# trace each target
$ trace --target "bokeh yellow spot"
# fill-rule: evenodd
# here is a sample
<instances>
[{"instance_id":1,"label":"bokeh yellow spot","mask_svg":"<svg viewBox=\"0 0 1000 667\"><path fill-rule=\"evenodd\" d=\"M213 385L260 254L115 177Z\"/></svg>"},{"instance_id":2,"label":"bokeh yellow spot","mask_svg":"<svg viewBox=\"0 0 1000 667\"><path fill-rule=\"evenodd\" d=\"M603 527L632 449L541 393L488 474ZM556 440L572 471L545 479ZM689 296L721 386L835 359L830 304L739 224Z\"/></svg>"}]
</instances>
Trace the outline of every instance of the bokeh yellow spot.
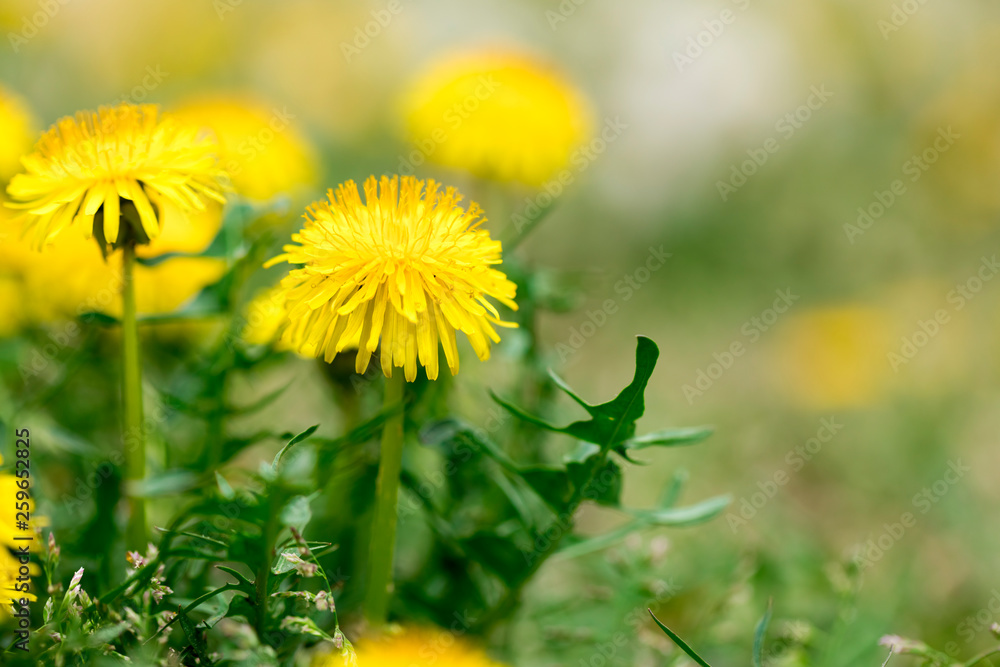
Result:
<instances>
[{"instance_id":1,"label":"bokeh yellow spot","mask_svg":"<svg viewBox=\"0 0 1000 667\"><path fill-rule=\"evenodd\" d=\"M535 186L541 185L569 163L573 151L586 140L591 127L590 111L582 95L559 73L551 67L525 55L499 52L477 52L454 56L433 65L418 78L404 102L407 130L414 147L408 158L410 165L416 168L425 161L469 171L480 177L502 181L518 181Z\"/></svg>"}]
</instances>

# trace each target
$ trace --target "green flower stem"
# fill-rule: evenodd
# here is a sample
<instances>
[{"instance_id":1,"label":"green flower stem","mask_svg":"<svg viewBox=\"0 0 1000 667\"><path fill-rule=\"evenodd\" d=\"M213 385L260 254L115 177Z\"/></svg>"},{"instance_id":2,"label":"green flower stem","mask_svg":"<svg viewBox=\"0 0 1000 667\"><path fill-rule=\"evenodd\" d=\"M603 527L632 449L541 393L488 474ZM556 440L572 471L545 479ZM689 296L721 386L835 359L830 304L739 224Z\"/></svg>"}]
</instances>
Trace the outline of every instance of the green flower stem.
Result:
<instances>
[{"instance_id":1,"label":"green flower stem","mask_svg":"<svg viewBox=\"0 0 1000 667\"><path fill-rule=\"evenodd\" d=\"M123 305L122 331L124 432L123 444L125 454L127 491L129 506L129 514L126 532L126 544L128 548L143 550L147 540L145 499L134 495L134 489L128 487L144 479L146 474L146 459L141 372L133 271L135 260L135 244L126 242L123 247L122 301Z\"/></svg>"},{"instance_id":2,"label":"green flower stem","mask_svg":"<svg viewBox=\"0 0 1000 667\"><path fill-rule=\"evenodd\" d=\"M364 608L366 618L373 630L378 631L386 623L391 590L397 525L397 506L404 437L404 411L399 410L385 421L382 434L379 470L377 479L375 505L372 527L368 565L369 573ZM402 402L404 393L403 369L396 368L392 378L386 380L384 399L384 408L392 408Z\"/></svg>"},{"instance_id":3,"label":"green flower stem","mask_svg":"<svg viewBox=\"0 0 1000 667\"><path fill-rule=\"evenodd\" d=\"M263 543L265 548L255 575L254 585L256 598L255 603L256 611L255 628L258 638L262 644L274 645L267 635L268 605L270 598L269 577L275 556L275 544L278 534L276 510L287 502L287 497L280 498L272 498L269 504L268 515L263 531Z\"/></svg>"}]
</instances>

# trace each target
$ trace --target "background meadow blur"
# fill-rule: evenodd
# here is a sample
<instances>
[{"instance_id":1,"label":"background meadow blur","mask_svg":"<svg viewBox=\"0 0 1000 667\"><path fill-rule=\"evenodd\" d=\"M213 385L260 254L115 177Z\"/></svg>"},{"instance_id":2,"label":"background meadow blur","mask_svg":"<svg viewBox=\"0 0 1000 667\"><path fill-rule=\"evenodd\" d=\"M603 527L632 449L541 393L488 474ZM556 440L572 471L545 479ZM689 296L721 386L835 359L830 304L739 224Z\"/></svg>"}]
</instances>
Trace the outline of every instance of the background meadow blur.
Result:
<instances>
[{"instance_id":1,"label":"background meadow blur","mask_svg":"<svg viewBox=\"0 0 1000 667\"><path fill-rule=\"evenodd\" d=\"M120 100L155 102L185 115L227 114L217 132L241 171L234 178L249 198L272 202L274 237L286 238L303 206L340 181L405 170L453 183L483 205L495 233L557 191L554 210L516 251L572 298L573 311L543 314L543 355L585 397L604 400L627 380L637 332L655 339L663 353L647 397L646 429L702 423L716 426L715 436L699 448L656 453L627 473L625 498L648 507L676 469L691 471L691 499L728 492L735 498L728 514L694 530L651 533L597 557L547 566L532 586L511 643L518 665L577 664L574 651L619 630L648 648L631 664L656 665L667 640L631 612L646 606L652 594L621 582L668 581L672 592L654 604L661 619L723 665L747 660L754 624L773 597L776 635L792 647L779 664L799 664L795 647L825 641L827 665L878 665L887 653L876 641L888 632L916 636L968 655L990 644L989 623L998 620L1000 536L992 524L1000 506L997 330L1000 296L995 256L1000 212L1000 5L977 1L860 0L671 2L659 0L446 1L357 2L210 0L143 3L116 0L5 0L0 8L0 114L40 130L67 113ZM492 46L525 51L550 63L577 87L590 110L593 145L570 164L569 185L512 186L500 195L461 173L426 164L407 139L400 111L420 72L449 53ZM8 369L0 396L7 419L25 381L16 371L42 344L17 339L23 327L48 322L78 303L54 304L77 281L92 291L104 276L98 253L92 268L73 253L29 255L7 249L0 267L0 349ZM266 413L290 430L320 422L333 433L318 363L295 359L231 388L249 399L294 378L296 384ZM174 259L140 275L140 309L167 313L222 274L209 260ZM77 422L106 407L97 399L74 414L47 414L42 403L30 412L38 448L71 448ZM467 364L468 411L485 410L482 397L503 370L504 348L519 343L514 333L485 365ZM197 355L200 333L171 328L159 333L179 360ZM215 228L164 239L155 254L206 245ZM26 147L0 141L0 179L9 179ZM60 353L33 382L34 391L68 368L73 355ZM66 483L53 463L39 482L51 502ZM583 524L598 533L619 519L591 509ZM896 538L892 526L908 511L917 522ZM955 483L941 483L951 467L965 471ZM657 252L671 254L663 264L647 261ZM871 564L856 572L858 554Z\"/></svg>"}]
</instances>

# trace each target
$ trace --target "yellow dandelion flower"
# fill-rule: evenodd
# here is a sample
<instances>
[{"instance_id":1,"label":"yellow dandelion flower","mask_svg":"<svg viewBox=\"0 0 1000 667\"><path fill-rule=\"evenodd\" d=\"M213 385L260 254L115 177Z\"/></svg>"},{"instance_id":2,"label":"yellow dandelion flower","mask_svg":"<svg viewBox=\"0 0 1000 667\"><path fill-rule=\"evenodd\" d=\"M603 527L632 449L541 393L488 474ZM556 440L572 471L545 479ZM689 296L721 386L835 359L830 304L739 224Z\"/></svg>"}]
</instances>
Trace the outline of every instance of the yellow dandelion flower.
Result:
<instances>
[{"instance_id":1,"label":"yellow dandelion flower","mask_svg":"<svg viewBox=\"0 0 1000 667\"><path fill-rule=\"evenodd\" d=\"M37 599L34 595L17 589L20 564L6 549L0 549L0 621L11 612L12 605L23 597L33 601ZM37 570L35 565L31 569L33 573Z\"/></svg>"},{"instance_id":2,"label":"yellow dandelion flower","mask_svg":"<svg viewBox=\"0 0 1000 667\"><path fill-rule=\"evenodd\" d=\"M249 199L266 200L281 194L291 193L316 185L318 158L295 126L295 116L282 107L271 107L258 103L233 97L210 97L188 101L173 110L173 115L182 120L210 128L220 143L220 162L230 176L235 190Z\"/></svg>"},{"instance_id":3,"label":"yellow dandelion flower","mask_svg":"<svg viewBox=\"0 0 1000 667\"><path fill-rule=\"evenodd\" d=\"M431 67L416 83L404 103L409 136L416 149L409 162L418 166L424 159L443 165L467 170L479 176L504 181L517 181L536 186L542 184L568 164L572 153L587 137L591 124L589 110L581 95L557 72L524 55L505 53L482 52L456 56Z\"/></svg>"},{"instance_id":4,"label":"yellow dandelion flower","mask_svg":"<svg viewBox=\"0 0 1000 667\"><path fill-rule=\"evenodd\" d=\"M244 313L245 321L240 333L240 338L251 345L270 345L278 339L283 324L287 316L285 308L285 294L280 285L262 291L253 298L247 306Z\"/></svg>"},{"instance_id":5,"label":"yellow dandelion flower","mask_svg":"<svg viewBox=\"0 0 1000 667\"><path fill-rule=\"evenodd\" d=\"M393 366L403 367L407 381L415 380L418 360L431 380L437 378L439 340L452 374L457 373L459 365L455 331L464 332L481 361L490 358L490 341L500 342L493 325L507 326L487 296L515 310L515 284L493 266L501 265L501 244L479 227L485 220L476 202L465 209L459 206L462 196L452 187L441 190L439 183L408 177L382 177L380 182L372 175L364 184L366 202L361 199L356 184L351 180L328 192L328 201L320 201L307 208L305 227L291 238L299 245L285 245L285 253L268 261L267 266L283 261L298 265L281 283L289 319L282 338L296 350L323 353L326 362L345 349L357 346L356 371L363 374L381 339L380 368L390 378Z\"/></svg>"},{"instance_id":6,"label":"yellow dandelion flower","mask_svg":"<svg viewBox=\"0 0 1000 667\"><path fill-rule=\"evenodd\" d=\"M82 229L69 228L48 245L43 256L21 237L18 225L14 223L7 227L7 237L0 240L0 295L9 292L18 296L8 301L0 297L0 313L17 310L17 317L0 322L0 335L10 327L72 319L88 312L100 312L117 317L121 316L122 306L119 294L123 278L120 263L106 260L92 240L88 240ZM225 259L209 257L174 257L150 266L136 265L134 275L137 310L140 315L154 315L172 312L192 298L205 287L218 281L226 271ZM170 252L201 252L212 239L203 229L188 225L188 220L177 220L178 224L170 224L158 239L143 247L143 255L154 256ZM210 229L218 229L218 222L205 221ZM0 226L5 222L0 213Z\"/></svg>"},{"instance_id":7,"label":"yellow dandelion flower","mask_svg":"<svg viewBox=\"0 0 1000 667\"><path fill-rule=\"evenodd\" d=\"M0 338L8 337L19 331L23 321L22 286L21 282L17 277L6 275L0 275Z\"/></svg>"},{"instance_id":8,"label":"yellow dandelion flower","mask_svg":"<svg viewBox=\"0 0 1000 667\"><path fill-rule=\"evenodd\" d=\"M30 150L36 134L34 117L25 102L15 95L5 90L0 88L0 143L0 181L6 182L21 168L20 158Z\"/></svg>"},{"instance_id":9,"label":"yellow dandelion flower","mask_svg":"<svg viewBox=\"0 0 1000 667\"><path fill-rule=\"evenodd\" d=\"M0 544L0 620L14 601L24 598L35 600L35 595L19 591L15 587L19 574L20 562L12 556L8 549L19 547L26 542L13 540L16 533L15 499L17 491L21 490L17 483L19 479L13 474L0 474ZM37 566L30 564L29 569L32 574L37 574ZM34 505L29 500L29 512L33 512ZM0 457L0 466L4 458Z\"/></svg>"},{"instance_id":10,"label":"yellow dandelion flower","mask_svg":"<svg viewBox=\"0 0 1000 667\"><path fill-rule=\"evenodd\" d=\"M131 238L143 243L160 236L162 210L169 207L184 212L205 210L207 199L224 203L223 190L224 171L217 166L215 141L209 136L203 136L197 127L180 123L168 115L160 115L156 105L121 104L63 118L42 135L33 152L23 158L25 171L14 176L8 187L13 207L26 210L28 227L35 228L35 242L38 247L72 224L83 226L88 232L92 229L101 243L112 244Z\"/></svg>"},{"instance_id":11,"label":"yellow dandelion flower","mask_svg":"<svg viewBox=\"0 0 1000 667\"><path fill-rule=\"evenodd\" d=\"M225 260L219 258L199 257L177 257L153 266L136 268L135 277L135 284L137 311L141 315L168 313L175 311L209 285L216 283L225 273L226 267ZM115 303L111 312L119 316L119 304Z\"/></svg>"},{"instance_id":12,"label":"yellow dandelion flower","mask_svg":"<svg viewBox=\"0 0 1000 667\"><path fill-rule=\"evenodd\" d=\"M408 628L399 632L384 635L380 637L361 641L356 647L357 663L365 667L418 667L424 665L433 665L437 667L502 667L501 663L495 662L478 646L450 632L436 628ZM312 662L312 667L340 667L348 664L345 658L337 653L319 654Z\"/></svg>"},{"instance_id":13,"label":"yellow dandelion flower","mask_svg":"<svg viewBox=\"0 0 1000 667\"><path fill-rule=\"evenodd\" d=\"M300 357L306 359L316 357L315 349L308 344L299 349L295 349L287 342L281 339L282 330L288 319L285 303L285 292L279 284L259 292L247 305L243 312L243 325L238 336L245 342L252 345L274 346L277 351L291 351Z\"/></svg>"},{"instance_id":14,"label":"yellow dandelion flower","mask_svg":"<svg viewBox=\"0 0 1000 667\"><path fill-rule=\"evenodd\" d=\"M11 336L20 330L28 321L25 299L23 298L24 286L24 273L31 264L31 254L26 244L21 241L9 219L10 212L3 207L4 199L0 194L0 337Z\"/></svg>"},{"instance_id":15,"label":"yellow dandelion flower","mask_svg":"<svg viewBox=\"0 0 1000 667\"><path fill-rule=\"evenodd\" d=\"M849 304L815 308L795 314L782 330L778 350L779 362L776 366L782 376L783 384L794 401L811 408L824 410L850 408L868 405L878 400L885 390L890 376L885 354L891 345L893 328L887 313L879 309L862 305Z\"/></svg>"}]
</instances>

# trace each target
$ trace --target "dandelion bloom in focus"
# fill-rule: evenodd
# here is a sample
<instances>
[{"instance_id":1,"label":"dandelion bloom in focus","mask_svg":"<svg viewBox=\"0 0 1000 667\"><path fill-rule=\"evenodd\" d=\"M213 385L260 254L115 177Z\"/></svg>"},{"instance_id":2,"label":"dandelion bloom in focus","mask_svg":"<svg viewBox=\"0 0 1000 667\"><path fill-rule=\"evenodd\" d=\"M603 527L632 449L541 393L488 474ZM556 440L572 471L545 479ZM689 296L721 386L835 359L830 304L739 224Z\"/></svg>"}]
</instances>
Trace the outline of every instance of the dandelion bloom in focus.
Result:
<instances>
[{"instance_id":1,"label":"dandelion bloom in focus","mask_svg":"<svg viewBox=\"0 0 1000 667\"><path fill-rule=\"evenodd\" d=\"M357 663L363 667L403 667L427 665L438 667L503 667L501 663L495 662L482 649L450 632L441 629L419 628L408 628L396 633L392 633L360 642L356 647ZM336 652L317 656L312 663L313 667L340 667L350 663Z\"/></svg>"},{"instance_id":2,"label":"dandelion bloom in focus","mask_svg":"<svg viewBox=\"0 0 1000 667\"><path fill-rule=\"evenodd\" d=\"M518 181L534 186L541 185L568 164L572 153L587 137L591 125L588 107L580 93L557 72L527 56L509 53L482 52L456 56L434 66L418 79L404 104L409 137L416 147L410 161L417 166L426 159L445 166L467 170L481 177L504 181Z\"/></svg>"},{"instance_id":3,"label":"dandelion bloom in focus","mask_svg":"<svg viewBox=\"0 0 1000 667\"><path fill-rule=\"evenodd\" d=\"M219 143L221 165L231 177L234 189L245 197L256 200L264 200L313 186L317 181L318 160L311 148L293 124L295 117L284 108L267 106L234 97L209 97L189 101L174 109L172 113L178 119L209 128L213 131Z\"/></svg>"},{"instance_id":4,"label":"dandelion bloom in focus","mask_svg":"<svg viewBox=\"0 0 1000 667\"><path fill-rule=\"evenodd\" d=\"M44 133L32 152L23 158L25 172L14 175L7 189L13 201L9 206L25 210L28 228L34 228L35 244L38 248L72 224L82 226L86 232L94 231L102 245L111 245L130 237L144 243L159 236L166 207L182 213L205 210L207 201L224 202L222 181L227 177L217 164L215 140L195 126L183 125L167 115L160 115L155 105L124 104L79 113L74 117L65 117Z\"/></svg>"},{"instance_id":5,"label":"dandelion bloom in focus","mask_svg":"<svg viewBox=\"0 0 1000 667\"><path fill-rule=\"evenodd\" d=\"M409 177L382 177L380 182L373 175L363 184L366 202L362 200L355 183L350 180L307 209L305 227L291 238L298 245L285 245L285 253L269 261L266 267L282 261L298 266L281 282L288 318L281 340L302 353L322 354L328 363L341 350L357 348L356 371L363 374L381 341L380 363L384 374L390 378L393 366L403 367L407 381L415 380L418 361L431 380L437 378L439 341L452 374L459 368L455 331L464 332L481 361L490 358L490 343L501 340L493 326L517 326L503 321L488 296L514 310L515 284L494 266L501 265L501 244L479 227L485 220L478 205L459 206L462 198L453 187L442 190L438 183Z\"/></svg>"}]
</instances>

